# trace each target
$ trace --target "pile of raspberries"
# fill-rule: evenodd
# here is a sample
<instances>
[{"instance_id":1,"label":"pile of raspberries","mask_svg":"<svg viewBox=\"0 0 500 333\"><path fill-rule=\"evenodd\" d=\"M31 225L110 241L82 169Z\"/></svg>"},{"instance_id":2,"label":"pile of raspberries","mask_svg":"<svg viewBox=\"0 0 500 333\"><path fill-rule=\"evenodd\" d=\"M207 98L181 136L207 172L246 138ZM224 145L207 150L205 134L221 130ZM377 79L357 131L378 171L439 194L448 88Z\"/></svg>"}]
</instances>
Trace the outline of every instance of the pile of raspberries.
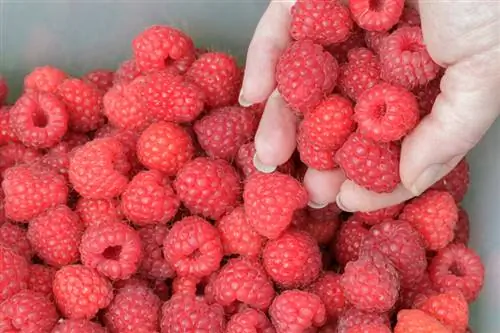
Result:
<instances>
[{"instance_id":1,"label":"pile of raspberries","mask_svg":"<svg viewBox=\"0 0 500 333\"><path fill-rule=\"evenodd\" d=\"M132 57L122 63L116 71L98 69L76 78L53 66L37 67L25 77L23 95L12 105L3 105L0 114L1 213L0 218L0 332L45 333L143 333L195 332L218 333L468 333L469 304L477 298L483 286L484 268L479 256L468 246L469 218L460 204L469 186L469 168L465 160L429 190L408 202L376 211L348 214L332 204L320 209L307 208L308 194L301 182L306 167L322 170L341 168L348 178L372 192L391 192L399 182L400 142L432 108L443 71L430 57L423 42L418 13L399 0L383 1L351 0L348 8L335 0L303 0L293 6L290 34L293 41L278 62L276 73L277 89L300 120L297 154L272 173L262 173L253 166L254 138L264 104L242 107L237 103L243 72L230 54L195 48L192 38L174 27L157 25L147 28L132 41ZM0 80L0 105L5 103L8 87Z\"/></svg>"}]
</instances>

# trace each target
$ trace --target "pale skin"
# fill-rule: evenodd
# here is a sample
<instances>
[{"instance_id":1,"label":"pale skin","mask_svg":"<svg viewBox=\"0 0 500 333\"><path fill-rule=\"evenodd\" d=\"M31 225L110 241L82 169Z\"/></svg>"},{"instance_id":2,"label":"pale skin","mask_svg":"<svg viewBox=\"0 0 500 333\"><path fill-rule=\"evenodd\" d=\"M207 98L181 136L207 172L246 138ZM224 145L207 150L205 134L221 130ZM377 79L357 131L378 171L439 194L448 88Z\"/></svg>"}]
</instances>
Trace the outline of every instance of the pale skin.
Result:
<instances>
[{"instance_id":1,"label":"pale skin","mask_svg":"<svg viewBox=\"0 0 500 333\"><path fill-rule=\"evenodd\" d=\"M500 1L492 0L461 1L429 0L411 4L420 12L425 43L433 60L447 69L441 83L441 91L430 114L403 141L400 168L402 182L393 193L379 194L367 191L346 178L340 170L324 171L309 169L305 176L304 183L309 193L311 207L321 207L334 202L346 211L370 211L393 205L419 195L450 171L481 139L500 113ZM274 68L280 55L290 42L288 31L291 18L290 11L294 1L276 0L270 2L269 7L261 18L249 47L244 79L239 104L248 105L268 100L255 140L257 153L254 159L258 168L264 170L272 170L289 159L296 146L295 134L298 121L275 90Z\"/></svg>"}]
</instances>

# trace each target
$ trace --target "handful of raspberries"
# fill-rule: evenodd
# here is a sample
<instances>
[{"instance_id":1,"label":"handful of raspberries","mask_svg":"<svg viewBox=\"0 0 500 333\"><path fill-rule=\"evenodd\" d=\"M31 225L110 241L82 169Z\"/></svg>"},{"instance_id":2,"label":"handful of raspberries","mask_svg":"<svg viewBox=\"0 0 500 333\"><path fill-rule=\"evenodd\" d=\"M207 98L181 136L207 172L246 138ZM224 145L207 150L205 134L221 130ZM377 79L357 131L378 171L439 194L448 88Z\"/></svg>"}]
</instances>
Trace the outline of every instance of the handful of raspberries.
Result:
<instances>
[{"instance_id":1,"label":"handful of raspberries","mask_svg":"<svg viewBox=\"0 0 500 333\"><path fill-rule=\"evenodd\" d=\"M12 105L5 105L8 84L0 78L0 172L0 332L47 333L129 333L136 332L285 333L468 333L469 304L478 297L484 281L484 267L478 255L468 247L469 218L460 205L469 185L468 163L464 159L451 173L420 196L402 204L372 212L343 213L334 203L318 210L307 207L308 195L300 180L306 166L322 170L341 168L349 179L375 192L391 192L399 182L400 141L430 112L438 92L442 69L432 61L424 45L418 14L401 0L385 1L351 0L348 8L336 0L302 0L292 7L291 43L275 68L278 91L301 119L298 136L298 154L270 174L258 171L252 163L255 152L253 141L264 105L237 106L243 71L232 56L225 53L196 48L190 36L173 27L157 25L147 28L132 41L133 57L114 70L98 69L76 78L53 66L37 67L25 77L23 95Z\"/></svg>"}]
</instances>

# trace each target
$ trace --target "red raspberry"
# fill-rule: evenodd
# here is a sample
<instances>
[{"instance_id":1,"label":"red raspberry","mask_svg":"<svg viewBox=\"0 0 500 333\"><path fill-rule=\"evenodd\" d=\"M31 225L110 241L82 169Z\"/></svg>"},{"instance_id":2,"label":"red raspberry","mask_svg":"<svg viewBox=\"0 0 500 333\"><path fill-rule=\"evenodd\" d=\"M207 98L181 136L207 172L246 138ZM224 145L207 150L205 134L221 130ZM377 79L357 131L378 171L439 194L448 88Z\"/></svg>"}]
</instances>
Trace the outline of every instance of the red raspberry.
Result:
<instances>
[{"instance_id":1,"label":"red raspberry","mask_svg":"<svg viewBox=\"0 0 500 333\"><path fill-rule=\"evenodd\" d=\"M109 223L87 228L81 240L80 250L82 263L87 266L94 268L99 272L113 280L122 279L126 279L133 275L138 269L142 255L142 249L141 240L137 231L125 224L121 223Z\"/></svg>"},{"instance_id":2,"label":"red raspberry","mask_svg":"<svg viewBox=\"0 0 500 333\"><path fill-rule=\"evenodd\" d=\"M335 161L335 157L336 149L326 148L321 148L315 145L313 141L308 140L305 134L302 126L300 126L299 131L297 137L297 150L299 153L300 159L307 167L322 171L327 170L332 170L338 167Z\"/></svg>"},{"instance_id":3,"label":"red raspberry","mask_svg":"<svg viewBox=\"0 0 500 333\"><path fill-rule=\"evenodd\" d=\"M96 199L80 198L77 203L75 211L79 216L81 220L85 227L96 226L107 223L120 222L122 219L122 214L119 208L119 202L113 199Z\"/></svg>"},{"instance_id":4,"label":"red raspberry","mask_svg":"<svg viewBox=\"0 0 500 333\"><path fill-rule=\"evenodd\" d=\"M110 70L106 69L96 69L88 72L82 77L84 81L92 83L100 90L104 93L110 89L113 85L114 77L114 72Z\"/></svg>"},{"instance_id":5,"label":"red raspberry","mask_svg":"<svg viewBox=\"0 0 500 333\"><path fill-rule=\"evenodd\" d=\"M380 193L388 193L393 191L400 182L399 167L400 154L401 148L395 143L384 143L374 141L364 137L358 133L353 133L344 144L337 152L335 157L336 161L340 166L348 179L369 190Z\"/></svg>"},{"instance_id":6,"label":"red raspberry","mask_svg":"<svg viewBox=\"0 0 500 333\"><path fill-rule=\"evenodd\" d=\"M353 328L348 329L346 333L392 333L391 329L386 325L384 324L376 323L373 323L369 324L363 324L359 326L351 327Z\"/></svg>"},{"instance_id":7,"label":"red raspberry","mask_svg":"<svg viewBox=\"0 0 500 333\"><path fill-rule=\"evenodd\" d=\"M190 275L198 277L202 277L207 276L211 273L218 270L223 254L222 244L217 229L204 219L194 216L189 216L175 223L165 239L163 245L164 256L170 264L172 264L178 275L185 276Z\"/></svg>"},{"instance_id":8,"label":"red raspberry","mask_svg":"<svg viewBox=\"0 0 500 333\"><path fill-rule=\"evenodd\" d=\"M22 290L28 288L29 268L27 260L10 248L6 247L2 244L0 244L0 304L7 299Z\"/></svg>"},{"instance_id":9,"label":"red raspberry","mask_svg":"<svg viewBox=\"0 0 500 333\"><path fill-rule=\"evenodd\" d=\"M221 333L225 332L225 327L224 310L220 305L216 304L209 305L203 298L192 295L184 294L176 294L162 306L162 312L160 324L161 328L161 333L166 333L178 331L187 332L200 332Z\"/></svg>"},{"instance_id":10,"label":"red raspberry","mask_svg":"<svg viewBox=\"0 0 500 333\"><path fill-rule=\"evenodd\" d=\"M29 148L20 143L16 142L10 142L5 145L0 146L0 173L3 173L6 169L17 165L24 164L30 164L36 161L41 156L40 152L32 148Z\"/></svg>"},{"instance_id":11,"label":"red raspberry","mask_svg":"<svg viewBox=\"0 0 500 333\"><path fill-rule=\"evenodd\" d=\"M172 282L173 294L182 293L186 293L192 295L198 295L198 287L201 282L201 278L193 276L176 276ZM215 303L212 298L209 303ZM206 294L204 299L207 299ZM213 298L213 295L210 296ZM213 274L216 275L216 273Z\"/></svg>"},{"instance_id":12,"label":"red raspberry","mask_svg":"<svg viewBox=\"0 0 500 333\"><path fill-rule=\"evenodd\" d=\"M256 174L247 180L244 190L244 208L251 226L260 234L268 238L273 239L278 238L281 234L290 224L295 210L305 207L307 205L308 197L306 190L298 181L291 176L275 172L270 174Z\"/></svg>"},{"instance_id":13,"label":"red raspberry","mask_svg":"<svg viewBox=\"0 0 500 333\"><path fill-rule=\"evenodd\" d=\"M325 306L328 318L331 320L336 320L342 313L345 309L346 305L346 301L344 295L340 282L341 276L335 272L327 271L320 278L309 286L307 290L312 293L318 295L321 299Z\"/></svg>"},{"instance_id":14,"label":"red raspberry","mask_svg":"<svg viewBox=\"0 0 500 333\"><path fill-rule=\"evenodd\" d=\"M418 310L403 310L398 313L397 318L397 323L394 329L394 333L426 333L430 332L435 333L452 333L451 329L448 328L435 319L431 316L422 311Z\"/></svg>"},{"instance_id":15,"label":"red raspberry","mask_svg":"<svg viewBox=\"0 0 500 333\"><path fill-rule=\"evenodd\" d=\"M68 189L64 177L51 170L47 169L20 165L6 170L3 176L2 188L5 194L4 208L7 218L15 221L26 222L42 213L48 209L57 205L66 203L68 196Z\"/></svg>"},{"instance_id":16,"label":"red raspberry","mask_svg":"<svg viewBox=\"0 0 500 333\"><path fill-rule=\"evenodd\" d=\"M453 197L448 193L443 191L430 190L409 202L404 208L399 218L408 221L420 234L424 242L425 248L431 250L438 250L443 248L453 240L455 227L458 219L458 209Z\"/></svg>"},{"instance_id":17,"label":"red raspberry","mask_svg":"<svg viewBox=\"0 0 500 333\"><path fill-rule=\"evenodd\" d=\"M108 123L97 130L95 134L94 139L99 138L105 138L112 137L120 141L125 148L127 155L134 155L135 157L135 152L137 143L139 136L139 134L133 131L129 130L124 130L112 126Z\"/></svg>"},{"instance_id":18,"label":"red raspberry","mask_svg":"<svg viewBox=\"0 0 500 333\"><path fill-rule=\"evenodd\" d=\"M68 79L58 86L57 94L66 105L69 116L69 128L77 132L86 132L94 130L101 126L104 122L104 118L102 115L102 94L95 86L80 79Z\"/></svg>"},{"instance_id":19,"label":"red raspberry","mask_svg":"<svg viewBox=\"0 0 500 333\"><path fill-rule=\"evenodd\" d=\"M429 297L436 294L431 283L428 272L425 272L418 281L414 284L410 286L402 287L400 291L400 299L398 305L398 309L410 309L418 307L421 303L426 301Z\"/></svg>"},{"instance_id":20,"label":"red raspberry","mask_svg":"<svg viewBox=\"0 0 500 333\"><path fill-rule=\"evenodd\" d=\"M347 57L349 61L340 66L338 81L338 86L342 94L350 98L355 101L367 90L371 88L380 82L380 63L379 61L373 52L366 48L356 48L348 51Z\"/></svg>"},{"instance_id":21,"label":"red raspberry","mask_svg":"<svg viewBox=\"0 0 500 333\"><path fill-rule=\"evenodd\" d=\"M9 91L8 84L7 86L7 82L1 75L0 78L0 107L4 104L8 95Z\"/></svg>"},{"instance_id":22,"label":"red raspberry","mask_svg":"<svg viewBox=\"0 0 500 333\"><path fill-rule=\"evenodd\" d=\"M30 290L24 290L11 297L0 305L0 331L5 332L22 332L51 333L52 330L59 318L56 308L52 302L42 294L34 292Z\"/></svg>"},{"instance_id":23,"label":"red raspberry","mask_svg":"<svg viewBox=\"0 0 500 333\"><path fill-rule=\"evenodd\" d=\"M471 249L462 244L452 244L447 247L439 251L432 261L429 266L429 275L435 289L441 292L446 292L456 290L461 291L469 303L475 300L483 286L485 273L481 258Z\"/></svg>"},{"instance_id":24,"label":"red raspberry","mask_svg":"<svg viewBox=\"0 0 500 333\"><path fill-rule=\"evenodd\" d=\"M151 289L139 286L124 288L118 291L113 300L104 313L103 320L110 333L146 332L159 332L159 320L161 301L154 293Z\"/></svg>"},{"instance_id":25,"label":"red raspberry","mask_svg":"<svg viewBox=\"0 0 500 333\"><path fill-rule=\"evenodd\" d=\"M269 320L263 312L251 308L247 308L232 316L227 324L226 333L275 333L275 330Z\"/></svg>"},{"instance_id":26,"label":"red raspberry","mask_svg":"<svg viewBox=\"0 0 500 333\"><path fill-rule=\"evenodd\" d=\"M195 50L193 42L190 37L183 32L170 26L166 26L154 25L144 30L133 40L132 45L137 68L144 72L151 72L161 70L170 67L174 67L182 72L186 71L195 59Z\"/></svg>"},{"instance_id":27,"label":"red raspberry","mask_svg":"<svg viewBox=\"0 0 500 333\"><path fill-rule=\"evenodd\" d=\"M52 289L53 282L56 271L56 269L51 267L37 264L34 264L29 267L28 289L43 294L43 295L51 297L53 292Z\"/></svg>"},{"instance_id":28,"label":"red raspberry","mask_svg":"<svg viewBox=\"0 0 500 333\"><path fill-rule=\"evenodd\" d=\"M255 167L253 161L256 151L254 142L250 142L240 146L240 147L234 161L236 165L242 173L245 178L248 178L252 175L256 173L261 173ZM283 164L278 166L277 169L279 172L287 174L293 174L294 168L293 159L289 159L288 161Z\"/></svg>"},{"instance_id":29,"label":"red raspberry","mask_svg":"<svg viewBox=\"0 0 500 333\"><path fill-rule=\"evenodd\" d=\"M453 333L462 333L466 331L468 325L469 313L468 303L460 292L449 292L429 297L418 309L421 310L437 319L443 324L448 327L451 328Z\"/></svg>"},{"instance_id":30,"label":"red raspberry","mask_svg":"<svg viewBox=\"0 0 500 333\"><path fill-rule=\"evenodd\" d=\"M196 60L186 74L186 79L198 85L204 93L206 98L206 105L210 108L215 108L229 106L236 103L237 101L242 81L242 73L237 64L236 59L228 54L220 52L210 52L202 55Z\"/></svg>"},{"instance_id":31,"label":"red raspberry","mask_svg":"<svg viewBox=\"0 0 500 333\"><path fill-rule=\"evenodd\" d=\"M343 266L347 264L348 262L357 260L359 256L360 247L365 237L369 234L368 227L358 219L352 218L340 226L339 232L336 241L332 245L335 255L335 257L338 263Z\"/></svg>"},{"instance_id":32,"label":"red raspberry","mask_svg":"<svg viewBox=\"0 0 500 333\"><path fill-rule=\"evenodd\" d=\"M354 24L353 30L349 38L345 41L339 44L334 44L327 47L328 52L334 56L338 63L343 63L347 61L347 52L354 48L366 47L365 40L365 31L358 26Z\"/></svg>"},{"instance_id":33,"label":"red raspberry","mask_svg":"<svg viewBox=\"0 0 500 333\"><path fill-rule=\"evenodd\" d=\"M130 165L125 154L125 148L116 138L103 138L94 140L77 149L71 158L69 172L69 179L75 190L84 197L94 199L109 199L121 194L126 187L128 182L127 174L130 169Z\"/></svg>"},{"instance_id":34,"label":"red raspberry","mask_svg":"<svg viewBox=\"0 0 500 333\"><path fill-rule=\"evenodd\" d=\"M73 319L90 319L94 317L100 309L106 308L110 303L113 297L112 285L107 279L102 276L94 269L80 265L70 265L64 267L57 271L54 278L53 287L54 297L60 311L66 318Z\"/></svg>"},{"instance_id":35,"label":"red raspberry","mask_svg":"<svg viewBox=\"0 0 500 333\"><path fill-rule=\"evenodd\" d=\"M410 90L418 86L424 85L434 79L438 74L440 67L431 58L424 43L421 28L417 26L413 27L400 27L386 38L380 50L380 53L382 78L389 83L400 85Z\"/></svg>"},{"instance_id":36,"label":"red raspberry","mask_svg":"<svg viewBox=\"0 0 500 333\"><path fill-rule=\"evenodd\" d=\"M239 206L216 222L216 226L220 234L221 241L226 255L236 254L248 257L255 257L259 256L264 243L264 238L260 235L251 227L249 222L246 217L243 206Z\"/></svg>"},{"instance_id":37,"label":"red raspberry","mask_svg":"<svg viewBox=\"0 0 500 333\"><path fill-rule=\"evenodd\" d=\"M377 1L363 0L351 0L349 3L349 8L354 21L362 28L369 31L388 31L398 22L402 14L404 7L404 0Z\"/></svg>"},{"instance_id":38,"label":"red raspberry","mask_svg":"<svg viewBox=\"0 0 500 333\"><path fill-rule=\"evenodd\" d=\"M0 145L4 145L9 143L10 142L19 142L19 140L16 136L10 124L10 113L11 107L9 106L5 106L1 107L0 105Z\"/></svg>"},{"instance_id":39,"label":"red raspberry","mask_svg":"<svg viewBox=\"0 0 500 333\"><path fill-rule=\"evenodd\" d=\"M55 93L60 85L65 81L68 77L66 73L59 69L51 66L44 66L40 67L37 67L30 73L24 78L24 90L27 92L32 92L39 91L37 92Z\"/></svg>"},{"instance_id":40,"label":"red raspberry","mask_svg":"<svg viewBox=\"0 0 500 333\"><path fill-rule=\"evenodd\" d=\"M348 333L350 329L359 326L369 324L381 324L390 327L390 323L388 313L369 313L361 311L352 307L348 309L340 316L337 327L337 333Z\"/></svg>"},{"instance_id":41,"label":"red raspberry","mask_svg":"<svg viewBox=\"0 0 500 333\"><path fill-rule=\"evenodd\" d=\"M395 305L398 295L400 285L398 273L389 260L376 251L368 255L360 257L357 261L353 261L346 264L341 280L341 284L346 298L351 304L360 310L370 312L377 312L381 313L389 311Z\"/></svg>"},{"instance_id":42,"label":"red raspberry","mask_svg":"<svg viewBox=\"0 0 500 333\"><path fill-rule=\"evenodd\" d=\"M404 203L401 203L388 207L369 212L354 212L353 218L368 225L375 225L380 223L386 220L390 220L396 218L400 213L404 206Z\"/></svg>"},{"instance_id":43,"label":"red raspberry","mask_svg":"<svg viewBox=\"0 0 500 333\"><path fill-rule=\"evenodd\" d=\"M163 225L156 225L154 226L150 226L139 229L138 233L141 239L143 250L143 257L141 262L140 271L149 278L164 280L168 278L172 278L175 274L173 267L167 262L163 255L163 243L169 232L167 227Z\"/></svg>"},{"instance_id":44,"label":"red raspberry","mask_svg":"<svg viewBox=\"0 0 500 333\"><path fill-rule=\"evenodd\" d=\"M33 255L33 251L29 241L27 237L27 231L19 226L9 222L7 222L0 226L0 244L6 247L10 248L20 255L24 257L29 261Z\"/></svg>"},{"instance_id":45,"label":"red raspberry","mask_svg":"<svg viewBox=\"0 0 500 333\"><path fill-rule=\"evenodd\" d=\"M185 164L194 156L194 148L192 140L190 136L186 130L177 124L166 122L159 122L151 125L143 132L139 138L137 145L137 155L141 163L149 168L158 170L169 176L175 175L181 168Z\"/></svg>"},{"instance_id":46,"label":"red raspberry","mask_svg":"<svg viewBox=\"0 0 500 333\"><path fill-rule=\"evenodd\" d=\"M469 218L468 214L466 210L460 207L459 207L457 224L456 225L454 232L454 238L452 242L455 243L459 243L463 244L467 246L469 241L470 234L469 227L470 221L469 223Z\"/></svg>"},{"instance_id":47,"label":"red raspberry","mask_svg":"<svg viewBox=\"0 0 500 333\"><path fill-rule=\"evenodd\" d=\"M274 325L277 333L302 333L309 329L321 327L326 322L326 312L325 307L320 298L316 295L307 292L296 290L289 290L283 292L275 298L269 310L269 314Z\"/></svg>"},{"instance_id":48,"label":"red raspberry","mask_svg":"<svg viewBox=\"0 0 500 333\"><path fill-rule=\"evenodd\" d=\"M214 158L221 158L229 160L233 160L236 156L240 147L251 140L255 134L258 124L258 119L252 110L236 106L231 107L226 107L214 110L196 122L193 127L200 145L207 154Z\"/></svg>"},{"instance_id":49,"label":"red raspberry","mask_svg":"<svg viewBox=\"0 0 500 333\"><path fill-rule=\"evenodd\" d=\"M345 41L349 36L353 27L353 22L350 16L349 10L339 2L335 1L300 0L295 3L291 10L292 18L290 33L293 39L298 40L312 40L316 43L326 45L339 43Z\"/></svg>"},{"instance_id":50,"label":"red raspberry","mask_svg":"<svg viewBox=\"0 0 500 333\"><path fill-rule=\"evenodd\" d=\"M60 322L54 327L52 333L106 333L105 329L97 323L82 319L68 319Z\"/></svg>"},{"instance_id":51,"label":"red raspberry","mask_svg":"<svg viewBox=\"0 0 500 333\"><path fill-rule=\"evenodd\" d=\"M239 200L241 189L240 180L236 171L227 161L220 159L212 159L203 157L199 157L189 162L180 170L174 183L174 188L185 207L193 214L199 214L205 217L217 220L226 213L230 211L237 206Z\"/></svg>"},{"instance_id":52,"label":"red raspberry","mask_svg":"<svg viewBox=\"0 0 500 333\"><path fill-rule=\"evenodd\" d=\"M278 90L283 98L293 110L304 113L306 113L315 107L324 97L332 91L336 84L338 72L338 64L336 59L329 53L325 51L321 45L316 44L309 40L305 40L292 43L284 52L281 56L276 67L276 78Z\"/></svg>"},{"instance_id":53,"label":"red raspberry","mask_svg":"<svg viewBox=\"0 0 500 333\"><path fill-rule=\"evenodd\" d=\"M77 215L71 209L64 205L60 205L48 210L31 221L29 224L27 236L32 246L38 257L48 264L55 267L60 267L75 263L80 259L79 251L80 241L84 230L84 226Z\"/></svg>"},{"instance_id":54,"label":"red raspberry","mask_svg":"<svg viewBox=\"0 0 500 333\"><path fill-rule=\"evenodd\" d=\"M132 82L133 80L141 75L141 71L138 68L135 59L130 59L122 62L117 69L114 74L113 83L115 85L122 84L126 84Z\"/></svg>"},{"instance_id":55,"label":"red raspberry","mask_svg":"<svg viewBox=\"0 0 500 333\"><path fill-rule=\"evenodd\" d=\"M365 37L365 41L367 46L376 54L380 54L380 49L385 41L385 40L390 34L389 32L367 31L366 30ZM380 75L380 62L379 64L379 77Z\"/></svg>"},{"instance_id":56,"label":"red raspberry","mask_svg":"<svg viewBox=\"0 0 500 333\"><path fill-rule=\"evenodd\" d=\"M440 87L441 78L442 74L438 73L437 77L432 80L424 85L418 86L412 90L413 94L416 96L419 106L421 118L431 113L434 104L438 96L441 92Z\"/></svg>"},{"instance_id":57,"label":"red raspberry","mask_svg":"<svg viewBox=\"0 0 500 333\"><path fill-rule=\"evenodd\" d=\"M447 191L451 194L457 203L462 201L465 195L468 191L470 180L469 169L469 165L465 157L462 161L457 164L455 168L451 170L448 174L432 186L432 189Z\"/></svg>"},{"instance_id":58,"label":"red raspberry","mask_svg":"<svg viewBox=\"0 0 500 333\"><path fill-rule=\"evenodd\" d=\"M322 263L321 260L321 253L317 243L309 234L301 231L291 230L282 234L279 238L269 241L263 250L262 257L264 267L271 278L279 285L286 288L294 288L308 285L317 279L320 273Z\"/></svg>"}]
</instances>

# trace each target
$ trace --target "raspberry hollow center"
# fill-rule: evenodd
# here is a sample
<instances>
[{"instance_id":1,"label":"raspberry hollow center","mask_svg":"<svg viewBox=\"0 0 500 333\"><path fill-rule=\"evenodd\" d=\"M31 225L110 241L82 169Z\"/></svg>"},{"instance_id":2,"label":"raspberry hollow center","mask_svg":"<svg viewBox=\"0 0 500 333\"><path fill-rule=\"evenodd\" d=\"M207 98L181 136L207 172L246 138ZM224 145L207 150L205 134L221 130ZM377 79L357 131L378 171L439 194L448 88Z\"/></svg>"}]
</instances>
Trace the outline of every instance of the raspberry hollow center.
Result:
<instances>
[{"instance_id":1,"label":"raspberry hollow center","mask_svg":"<svg viewBox=\"0 0 500 333\"><path fill-rule=\"evenodd\" d=\"M46 114L41 109L37 109L33 117L33 123L35 127L43 128L47 126L48 124L48 118Z\"/></svg>"},{"instance_id":2,"label":"raspberry hollow center","mask_svg":"<svg viewBox=\"0 0 500 333\"><path fill-rule=\"evenodd\" d=\"M452 274L458 277L464 277L466 274L464 270L459 264L455 262L450 266L449 271Z\"/></svg>"},{"instance_id":3,"label":"raspberry hollow center","mask_svg":"<svg viewBox=\"0 0 500 333\"><path fill-rule=\"evenodd\" d=\"M122 249L122 246L110 246L105 249L102 255L103 255L103 257L109 260L113 260L117 261L119 260Z\"/></svg>"}]
</instances>

